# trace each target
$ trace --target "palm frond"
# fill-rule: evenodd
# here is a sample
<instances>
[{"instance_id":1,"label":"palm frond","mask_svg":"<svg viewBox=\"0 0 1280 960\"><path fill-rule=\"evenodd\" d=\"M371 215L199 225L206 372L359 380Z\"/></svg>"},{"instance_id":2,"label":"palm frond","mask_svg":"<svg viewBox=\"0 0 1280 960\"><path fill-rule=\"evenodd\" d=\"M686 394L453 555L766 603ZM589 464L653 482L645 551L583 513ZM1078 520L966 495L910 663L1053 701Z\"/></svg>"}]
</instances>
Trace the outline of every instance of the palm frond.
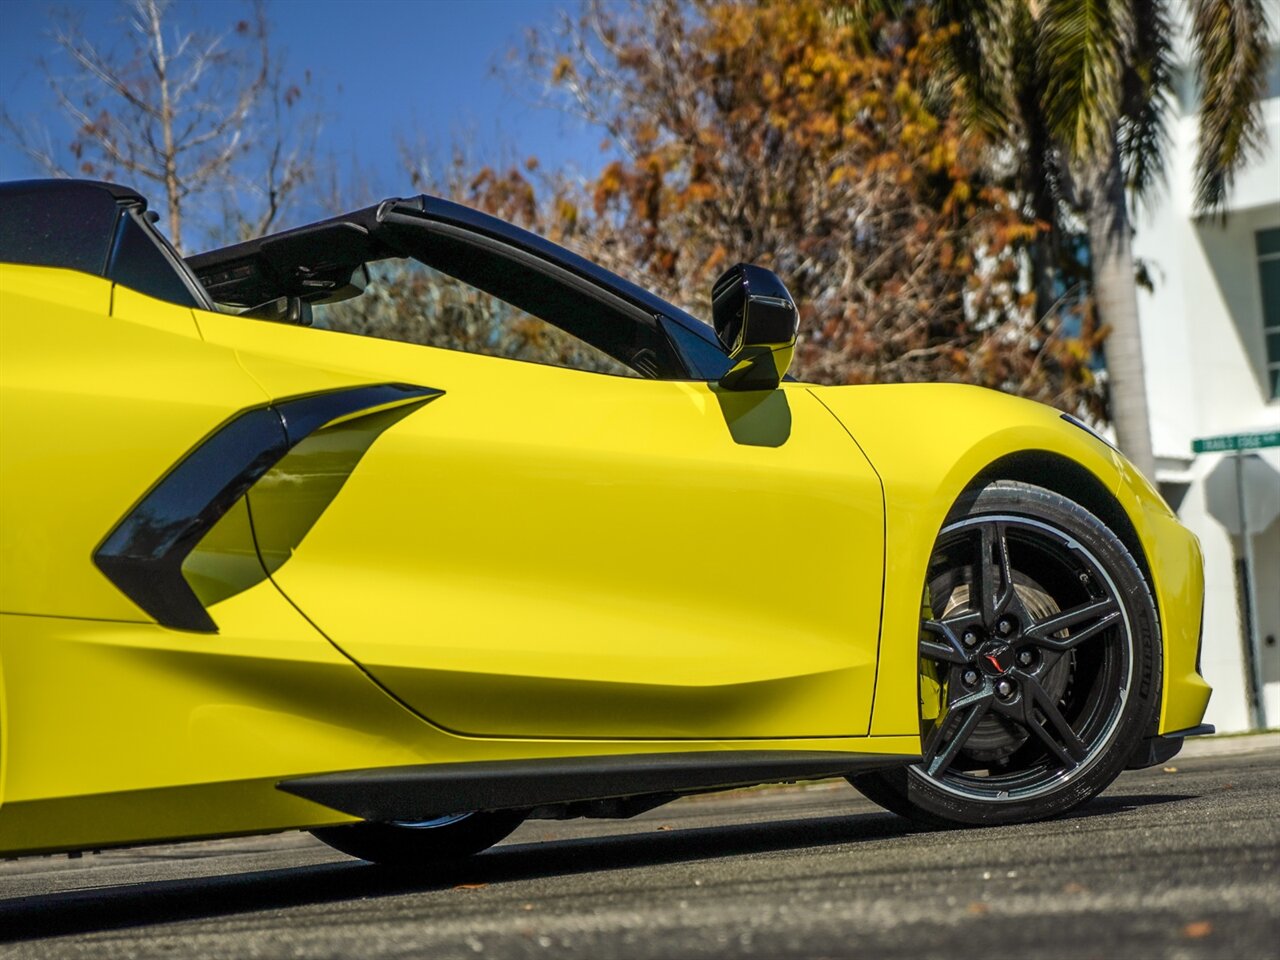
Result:
<instances>
[{"instance_id":1,"label":"palm frond","mask_svg":"<svg viewBox=\"0 0 1280 960\"><path fill-rule=\"evenodd\" d=\"M1202 213L1221 211L1236 174L1263 145L1263 120L1260 101L1265 88L1268 59L1268 28L1262 0L1193 0L1192 41L1195 51L1197 73L1202 91L1199 120L1199 148L1196 164L1196 206Z\"/></svg>"},{"instance_id":2,"label":"palm frond","mask_svg":"<svg viewBox=\"0 0 1280 960\"><path fill-rule=\"evenodd\" d=\"M1121 105L1121 81L1125 60L1132 43L1133 23L1131 4L1117 0L1044 0L1037 20L1039 54L1046 78L1044 98L1047 125L1072 161L1096 169L1105 166L1112 152Z\"/></svg>"},{"instance_id":3,"label":"palm frond","mask_svg":"<svg viewBox=\"0 0 1280 960\"><path fill-rule=\"evenodd\" d=\"M1008 137L1016 111L1011 99L1010 75L1016 58L1017 46L1012 31L1016 13L1024 5L1018 0L941 0L932 6L935 25L951 33L947 42L949 79L960 95L965 115L971 125L992 135Z\"/></svg>"},{"instance_id":4,"label":"palm frond","mask_svg":"<svg viewBox=\"0 0 1280 960\"><path fill-rule=\"evenodd\" d=\"M1132 45L1122 80L1121 109L1118 142L1128 190L1139 201L1149 200L1156 187L1165 181L1165 164L1170 143L1168 121L1173 102L1174 64L1172 44L1173 28L1167 0L1134 0Z\"/></svg>"}]
</instances>

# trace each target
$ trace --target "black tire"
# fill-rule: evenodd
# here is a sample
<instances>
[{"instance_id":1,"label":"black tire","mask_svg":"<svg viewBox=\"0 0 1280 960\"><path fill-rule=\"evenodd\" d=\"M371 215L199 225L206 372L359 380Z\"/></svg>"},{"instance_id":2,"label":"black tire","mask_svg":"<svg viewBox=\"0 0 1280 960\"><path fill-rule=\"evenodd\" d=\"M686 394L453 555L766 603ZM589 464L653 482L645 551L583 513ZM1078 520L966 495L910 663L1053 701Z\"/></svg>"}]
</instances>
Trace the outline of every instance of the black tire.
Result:
<instances>
[{"instance_id":1,"label":"black tire","mask_svg":"<svg viewBox=\"0 0 1280 960\"><path fill-rule=\"evenodd\" d=\"M1138 742L1150 734L1158 717L1162 663L1159 626L1151 592L1134 558L1116 535L1083 507L1047 489L1003 480L962 497L944 523L929 563L920 643L922 763L849 778L871 801L927 826L990 825L1037 820L1063 814L1095 796L1119 775Z\"/></svg>"},{"instance_id":2,"label":"black tire","mask_svg":"<svg viewBox=\"0 0 1280 960\"><path fill-rule=\"evenodd\" d=\"M363 860L394 867L415 867L467 857L493 846L514 831L525 819L524 811L474 812L430 821L390 823L366 822L312 830L312 835L339 851Z\"/></svg>"}]
</instances>

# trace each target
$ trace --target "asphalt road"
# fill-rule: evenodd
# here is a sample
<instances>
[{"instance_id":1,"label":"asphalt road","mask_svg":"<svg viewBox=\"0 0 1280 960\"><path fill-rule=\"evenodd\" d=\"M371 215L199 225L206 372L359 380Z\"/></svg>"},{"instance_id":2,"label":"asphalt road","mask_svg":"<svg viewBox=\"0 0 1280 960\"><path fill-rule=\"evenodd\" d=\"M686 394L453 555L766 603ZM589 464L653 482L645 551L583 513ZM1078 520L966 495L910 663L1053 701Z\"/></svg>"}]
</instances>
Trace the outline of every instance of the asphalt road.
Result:
<instances>
[{"instance_id":1,"label":"asphalt road","mask_svg":"<svg viewBox=\"0 0 1280 960\"><path fill-rule=\"evenodd\" d=\"M302 834L107 852L76 859L53 856L0 863L0 957L276 957L585 958L774 957L1279 958L1280 948L1280 735L1202 742L1163 768L1125 774L1108 792L1068 819L1010 828L918 833L839 783L688 799L628 821L530 822L502 845L457 867L405 878L344 858Z\"/></svg>"}]
</instances>

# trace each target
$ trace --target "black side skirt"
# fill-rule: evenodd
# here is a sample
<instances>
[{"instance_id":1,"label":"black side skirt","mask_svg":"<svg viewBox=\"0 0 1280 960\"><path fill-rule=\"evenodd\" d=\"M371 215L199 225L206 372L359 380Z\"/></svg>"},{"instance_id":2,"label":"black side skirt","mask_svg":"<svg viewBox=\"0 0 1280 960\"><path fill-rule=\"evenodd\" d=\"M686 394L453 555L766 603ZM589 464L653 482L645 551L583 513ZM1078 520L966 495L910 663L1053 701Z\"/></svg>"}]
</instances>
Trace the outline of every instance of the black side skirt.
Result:
<instances>
[{"instance_id":1,"label":"black side skirt","mask_svg":"<svg viewBox=\"0 0 1280 960\"><path fill-rule=\"evenodd\" d=\"M920 756L911 756L811 751L742 750L451 763L370 769L283 780L277 788L363 819L378 821L415 820L455 813L482 810L523 809L559 804L666 792L687 793L775 782L819 779L920 762Z\"/></svg>"}]
</instances>

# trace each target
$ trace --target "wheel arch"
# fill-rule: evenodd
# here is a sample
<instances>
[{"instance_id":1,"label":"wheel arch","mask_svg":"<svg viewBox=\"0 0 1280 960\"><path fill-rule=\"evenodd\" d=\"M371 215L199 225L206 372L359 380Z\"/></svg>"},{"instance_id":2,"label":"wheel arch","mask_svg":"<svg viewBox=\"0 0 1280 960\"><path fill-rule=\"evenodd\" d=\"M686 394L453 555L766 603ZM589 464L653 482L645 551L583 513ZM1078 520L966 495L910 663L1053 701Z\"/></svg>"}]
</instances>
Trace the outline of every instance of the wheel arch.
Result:
<instances>
[{"instance_id":1,"label":"wheel arch","mask_svg":"<svg viewBox=\"0 0 1280 960\"><path fill-rule=\"evenodd\" d=\"M1001 478L1038 485L1075 501L1112 529L1134 557L1155 598L1164 655L1160 732L1185 729L1199 724L1210 690L1196 668L1203 590L1202 559L1197 539L1182 527L1154 488L1109 445L1063 419L1060 411L994 391L956 384L887 384L810 388L852 435L883 481L886 531L881 628L871 735L910 735L918 725L917 669L915 651L923 576L931 546L957 499L978 486ZM921 430L945 420L947 429Z\"/></svg>"},{"instance_id":2,"label":"wheel arch","mask_svg":"<svg viewBox=\"0 0 1280 960\"><path fill-rule=\"evenodd\" d=\"M1152 573L1141 538L1120 501L1095 474L1072 458L1047 450L1026 450L1005 455L992 462L972 478L962 491L961 496L1000 480L1023 482L1044 488L1070 499L1092 513L1116 534L1134 558L1148 583L1154 584Z\"/></svg>"},{"instance_id":3,"label":"wheel arch","mask_svg":"<svg viewBox=\"0 0 1280 960\"><path fill-rule=\"evenodd\" d=\"M913 556L912 568L922 566L926 556L959 501L996 481L1015 481L1041 487L1077 503L1113 531L1133 557L1156 602L1158 641L1164 647L1164 605L1140 529L1127 505L1110 484L1119 481L1119 476L1107 476L1106 468L1113 464L1100 458L1091 469L1088 456L1077 458L1069 446L1065 451L1035 447L1012 448L1009 438L989 435L965 447L946 477L925 481L933 493L929 521L921 517L916 528L921 544L927 540L929 549L906 551ZM886 557L886 606L883 612L877 693L882 689L889 696L878 699L873 708L872 733L901 732L903 704L909 703L913 713L917 706L914 642L899 650L885 644L885 637L917 636L914 630L901 629L901 611L908 606L900 588L891 591L898 596L891 601L888 579L897 579L889 570L895 562ZM1162 708L1169 690L1160 690ZM916 586L914 609L918 611L919 594ZM895 509L886 503L887 516ZM901 652L911 647L910 656Z\"/></svg>"}]
</instances>

